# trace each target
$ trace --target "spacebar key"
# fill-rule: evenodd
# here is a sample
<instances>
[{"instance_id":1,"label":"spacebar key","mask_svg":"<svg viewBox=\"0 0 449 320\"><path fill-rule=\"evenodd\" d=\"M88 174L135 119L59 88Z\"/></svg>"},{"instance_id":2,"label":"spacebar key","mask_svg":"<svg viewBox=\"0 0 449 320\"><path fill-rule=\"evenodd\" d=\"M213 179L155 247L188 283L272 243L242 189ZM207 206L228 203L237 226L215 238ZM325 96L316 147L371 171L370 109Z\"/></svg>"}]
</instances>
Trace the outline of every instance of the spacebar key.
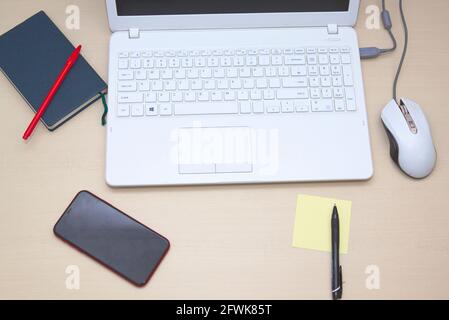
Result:
<instances>
[{"instance_id":1,"label":"spacebar key","mask_svg":"<svg viewBox=\"0 0 449 320\"><path fill-rule=\"evenodd\" d=\"M206 114L204 115L217 114L237 114L239 109L237 103L222 103L218 102L208 103L204 103L198 102L200 103L182 103L174 104L175 115L199 115Z\"/></svg>"}]
</instances>

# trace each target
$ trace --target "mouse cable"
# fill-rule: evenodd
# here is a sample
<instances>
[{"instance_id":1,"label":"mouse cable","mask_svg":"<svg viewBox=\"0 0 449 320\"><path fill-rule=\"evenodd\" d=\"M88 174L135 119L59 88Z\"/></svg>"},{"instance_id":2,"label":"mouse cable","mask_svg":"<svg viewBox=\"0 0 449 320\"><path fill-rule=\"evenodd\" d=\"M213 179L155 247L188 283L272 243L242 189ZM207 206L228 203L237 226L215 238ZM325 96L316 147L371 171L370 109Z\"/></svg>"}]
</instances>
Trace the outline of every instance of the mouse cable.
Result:
<instances>
[{"instance_id":1,"label":"mouse cable","mask_svg":"<svg viewBox=\"0 0 449 320\"><path fill-rule=\"evenodd\" d=\"M381 49L377 47L372 47L360 48L360 59L371 59L376 58L381 55L395 51L397 47L397 42L394 35L392 31L392 22L391 18L390 13L386 8L385 0L382 0L382 9L381 16L383 25L385 29L388 33L392 41L393 45L391 48L385 49Z\"/></svg>"},{"instance_id":2,"label":"mouse cable","mask_svg":"<svg viewBox=\"0 0 449 320\"><path fill-rule=\"evenodd\" d=\"M400 62L398 66L393 86L393 99L398 102L397 99L397 88L398 82L402 69L406 56L408 48L409 34L406 18L404 13L403 4L403 0L399 0L400 13L403 27L404 31L404 45L402 54Z\"/></svg>"}]
</instances>

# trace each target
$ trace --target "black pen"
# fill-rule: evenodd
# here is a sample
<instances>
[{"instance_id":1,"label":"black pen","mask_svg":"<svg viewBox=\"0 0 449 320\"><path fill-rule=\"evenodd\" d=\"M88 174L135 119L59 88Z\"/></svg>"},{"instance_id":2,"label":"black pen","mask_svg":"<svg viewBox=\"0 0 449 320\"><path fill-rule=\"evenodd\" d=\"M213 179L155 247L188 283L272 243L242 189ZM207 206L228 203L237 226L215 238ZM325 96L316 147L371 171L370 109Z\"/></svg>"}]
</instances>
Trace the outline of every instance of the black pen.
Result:
<instances>
[{"instance_id":1,"label":"black pen","mask_svg":"<svg viewBox=\"0 0 449 320\"><path fill-rule=\"evenodd\" d=\"M340 243L339 224L339 218L338 211L336 205L334 205L331 221L332 243L332 294L333 300L337 300L342 298L343 287L342 276L342 269L339 260L339 247Z\"/></svg>"}]
</instances>

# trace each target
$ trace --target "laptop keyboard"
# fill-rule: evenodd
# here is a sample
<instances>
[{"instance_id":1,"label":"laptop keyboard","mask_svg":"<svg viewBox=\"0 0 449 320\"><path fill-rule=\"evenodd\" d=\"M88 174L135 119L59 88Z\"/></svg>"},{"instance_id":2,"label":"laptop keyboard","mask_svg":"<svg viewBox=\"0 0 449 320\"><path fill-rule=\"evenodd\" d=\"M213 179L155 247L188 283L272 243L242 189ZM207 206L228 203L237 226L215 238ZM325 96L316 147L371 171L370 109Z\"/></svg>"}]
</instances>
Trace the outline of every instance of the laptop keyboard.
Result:
<instances>
[{"instance_id":1,"label":"laptop keyboard","mask_svg":"<svg viewBox=\"0 0 449 320\"><path fill-rule=\"evenodd\" d=\"M357 111L350 49L345 47L317 48L270 48L195 50L167 50L132 52L120 52L118 58L117 117L139 117L232 114L279 114L333 112L352 112Z\"/></svg>"}]
</instances>

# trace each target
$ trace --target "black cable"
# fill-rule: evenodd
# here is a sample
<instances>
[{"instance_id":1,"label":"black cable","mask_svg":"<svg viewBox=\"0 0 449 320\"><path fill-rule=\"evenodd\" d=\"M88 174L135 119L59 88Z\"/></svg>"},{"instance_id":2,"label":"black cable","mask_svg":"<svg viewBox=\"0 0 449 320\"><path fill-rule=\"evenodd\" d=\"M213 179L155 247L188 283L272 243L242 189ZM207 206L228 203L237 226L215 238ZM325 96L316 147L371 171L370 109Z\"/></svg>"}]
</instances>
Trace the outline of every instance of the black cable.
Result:
<instances>
[{"instance_id":1,"label":"black cable","mask_svg":"<svg viewBox=\"0 0 449 320\"><path fill-rule=\"evenodd\" d=\"M404 31L404 45L403 52L401 58L396 74L393 86L393 98L396 102L397 100L397 88L398 82L404 62L406 57L408 46L408 27L403 8L403 0L399 0L400 13Z\"/></svg>"},{"instance_id":2,"label":"black cable","mask_svg":"<svg viewBox=\"0 0 449 320\"><path fill-rule=\"evenodd\" d=\"M386 5L385 0L382 0L382 18L383 24L389 35L392 41L393 45L391 48L387 49L381 49L382 54L383 53L387 53L395 51L397 47L397 42L394 35L391 30L392 26L390 15L388 10L386 10Z\"/></svg>"},{"instance_id":3,"label":"black cable","mask_svg":"<svg viewBox=\"0 0 449 320\"><path fill-rule=\"evenodd\" d=\"M392 48L382 49L375 47L360 48L360 55L361 59L370 59L375 58L383 54L389 53L395 51L397 47L397 42L394 35L392 31L392 22L389 11L386 8L386 4L385 0L382 0L382 9L381 16L383 25L385 29L388 33L390 37L393 44Z\"/></svg>"}]
</instances>

